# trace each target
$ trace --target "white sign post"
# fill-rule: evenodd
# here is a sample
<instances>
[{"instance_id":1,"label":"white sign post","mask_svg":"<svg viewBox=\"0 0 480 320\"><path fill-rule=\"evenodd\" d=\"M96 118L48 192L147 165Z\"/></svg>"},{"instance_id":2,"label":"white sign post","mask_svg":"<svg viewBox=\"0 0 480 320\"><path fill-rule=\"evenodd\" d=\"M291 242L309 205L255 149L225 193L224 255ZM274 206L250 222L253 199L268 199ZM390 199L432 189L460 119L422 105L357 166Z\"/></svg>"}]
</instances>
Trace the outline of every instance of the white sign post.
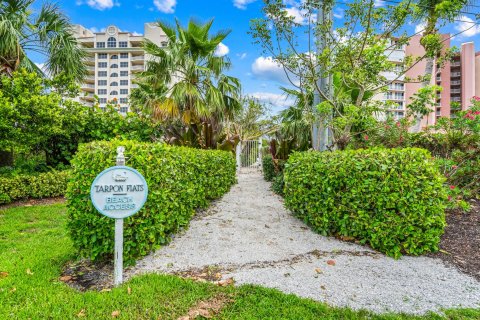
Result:
<instances>
[{"instance_id":1,"label":"white sign post","mask_svg":"<svg viewBox=\"0 0 480 320\"><path fill-rule=\"evenodd\" d=\"M144 178L139 172L132 168L125 166L124 147L119 146L117 150L116 166L108 168L103 171L97 176L92 184L90 194L93 205L100 213L108 217L115 219L114 272L114 284L117 286L123 282L123 219L133 215L142 208L146 201L148 193L148 187Z\"/></svg>"}]
</instances>

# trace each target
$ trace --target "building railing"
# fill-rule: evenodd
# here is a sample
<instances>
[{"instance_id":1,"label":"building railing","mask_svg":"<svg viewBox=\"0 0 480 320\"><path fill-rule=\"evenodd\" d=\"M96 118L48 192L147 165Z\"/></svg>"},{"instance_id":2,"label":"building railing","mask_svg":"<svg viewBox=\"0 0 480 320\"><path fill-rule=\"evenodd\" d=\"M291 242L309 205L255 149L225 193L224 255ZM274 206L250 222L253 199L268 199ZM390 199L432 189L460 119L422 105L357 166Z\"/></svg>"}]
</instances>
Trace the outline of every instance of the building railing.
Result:
<instances>
[{"instance_id":1,"label":"building railing","mask_svg":"<svg viewBox=\"0 0 480 320\"><path fill-rule=\"evenodd\" d=\"M451 65L453 67L457 67L461 65L461 63L459 62L452 62Z\"/></svg>"},{"instance_id":2,"label":"building railing","mask_svg":"<svg viewBox=\"0 0 480 320\"><path fill-rule=\"evenodd\" d=\"M135 56L130 59L132 61L144 61L145 59L146 58L142 55L143 56Z\"/></svg>"},{"instance_id":3,"label":"building railing","mask_svg":"<svg viewBox=\"0 0 480 320\"><path fill-rule=\"evenodd\" d=\"M459 72L452 72L451 75L453 77L458 77L462 74Z\"/></svg>"},{"instance_id":4,"label":"building railing","mask_svg":"<svg viewBox=\"0 0 480 320\"><path fill-rule=\"evenodd\" d=\"M459 89L453 89L452 88L451 93L461 93L461 90Z\"/></svg>"}]
</instances>

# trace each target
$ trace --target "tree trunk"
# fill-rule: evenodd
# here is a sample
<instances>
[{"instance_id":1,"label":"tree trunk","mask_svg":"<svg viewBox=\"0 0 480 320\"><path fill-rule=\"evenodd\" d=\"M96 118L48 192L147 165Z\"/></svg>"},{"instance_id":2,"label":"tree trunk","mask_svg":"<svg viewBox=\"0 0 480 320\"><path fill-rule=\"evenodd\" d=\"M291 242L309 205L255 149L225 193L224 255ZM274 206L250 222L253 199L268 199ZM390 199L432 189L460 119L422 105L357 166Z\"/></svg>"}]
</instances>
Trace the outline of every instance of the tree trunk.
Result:
<instances>
[{"instance_id":1,"label":"tree trunk","mask_svg":"<svg viewBox=\"0 0 480 320\"><path fill-rule=\"evenodd\" d=\"M13 166L14 163L13 150L8 151L6 150L0 150L0 167Z\"/></svg>"}]
</instances>

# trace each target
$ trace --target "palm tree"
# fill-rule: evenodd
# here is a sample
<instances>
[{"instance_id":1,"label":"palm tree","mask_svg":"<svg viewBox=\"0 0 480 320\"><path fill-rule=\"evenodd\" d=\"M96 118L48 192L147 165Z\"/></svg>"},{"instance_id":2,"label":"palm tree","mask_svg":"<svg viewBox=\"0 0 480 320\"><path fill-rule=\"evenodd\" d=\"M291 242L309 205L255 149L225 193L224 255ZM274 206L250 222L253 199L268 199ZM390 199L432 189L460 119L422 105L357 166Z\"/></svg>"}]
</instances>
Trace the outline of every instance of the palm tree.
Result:
<instances>
[{"instance_id":1,"label":"palm tree","mask_svg":"<svg viewBox=\"0 0 480 320\"><path fill-rule=\"evenodd\" d=\"M176 28L162 22L157 23L169 39L167 47L161 47L146 39L144 46L146 53L152 56L152 60L148 62L146 71L141 74L138 80L139 88L133 91L131 97L133 104L158 120L174 122L179 122L194 132L201 147L206 148L216 148L218 134L222 131L222 122L232 118L241 106L239 99L241 89L239 79L223 74L232 65L227 57L214 55L218 44L228 36L229 31L221 31L213 35L209 34L213 21L202 24L191 19L186 29L176 20Z\"/></svg>"},{"instance_id":2,"label":"palm tree","mask_svg":"<svg viewBox=\"0 0 480 320\"><path fill-rule=\"evenodd\" d=\"M24 68L31 72L35 71L43 76L43 72L27 55L32 52L40 53L46 57L45 70L52 76L62 73L81 81L87 71L82 61L85 56L84 50L80 47L72 33L72 26L69 20L60 10L56 4L47 3L43 4L38 14L33 16L31 6L34 0L0 0L0 74L10 74L19 68Z\"/></svg>"},{"instance_id":3,"label":"palm tree","mask_svg":"<svg viewBox=\"0 0 480 320\"><path fill-rule=\"evenodd\" d=\"M416 20L426 23L420 42L424 48L426 53L425 79L422 84L424 88L430 84L430 80L433 75L434 59L441 54L443 48L441 39L437 27L439 23L443 21L446 22L453 21L459 14L462 8L472 5L475 0L418 0L416 4L417 5L416 16ZM420 131L420 123L423 115L418 115L413 130L416 132Z\"/></svg>"}]
</instances>

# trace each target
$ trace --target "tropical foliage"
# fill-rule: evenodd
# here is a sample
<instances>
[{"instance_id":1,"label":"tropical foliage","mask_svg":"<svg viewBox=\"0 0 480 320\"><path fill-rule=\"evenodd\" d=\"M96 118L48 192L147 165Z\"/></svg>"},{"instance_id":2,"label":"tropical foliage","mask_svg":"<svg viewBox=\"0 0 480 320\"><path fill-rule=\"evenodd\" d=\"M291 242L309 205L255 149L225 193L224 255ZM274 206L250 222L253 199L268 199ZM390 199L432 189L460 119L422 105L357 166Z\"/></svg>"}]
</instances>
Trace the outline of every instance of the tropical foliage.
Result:
<instances>
[{"instance_id":1,"label":"tropical foliage","mask_svg":"<svg viewBox=\"0 0 480 320\"><path fill-rule=\"evenodd\" d=\"M144 46L146 53L154 58L148 62L146 71L138 78L139 88L133 91L131 97L132 104L139 110L168 125L165 131L166 139L169 143L204 148L215 148L225 140L232 140L232 136L225 135L223 131L224 123L232 120L234 116L242 108L239 100L241 87L238 79L224 74L231 66L228 57L216 55L216 49L219 45L228 35L230 31L220 31L214 34L210 34L213 20L201 24L195 20L191 20L184 29L178 20L175 27L159 21L159 26L167 36L169 40L167 46L162 47L146 39Z\"/></svg>"},{"instance_id":2,"label":"tropical foliage","mask_svg":"<svg viewBox=\"0 0 480 320\"><path fill-rule=\"evenodd\" d=\"M45 67L46 72L53 76L63 73L72 76L77 80L81 80L87 72L82 60L86 55L75 39L70 21L61 11L57 4L49 3L44 3L36 15L32 7L34 0L0 0L0 74L7 74L11 75L13 71L24 68L30 72L34 71L43 76L44 72L27 56L33 52L43 54L46 58Z\"/></svg>"}]
</instances>

